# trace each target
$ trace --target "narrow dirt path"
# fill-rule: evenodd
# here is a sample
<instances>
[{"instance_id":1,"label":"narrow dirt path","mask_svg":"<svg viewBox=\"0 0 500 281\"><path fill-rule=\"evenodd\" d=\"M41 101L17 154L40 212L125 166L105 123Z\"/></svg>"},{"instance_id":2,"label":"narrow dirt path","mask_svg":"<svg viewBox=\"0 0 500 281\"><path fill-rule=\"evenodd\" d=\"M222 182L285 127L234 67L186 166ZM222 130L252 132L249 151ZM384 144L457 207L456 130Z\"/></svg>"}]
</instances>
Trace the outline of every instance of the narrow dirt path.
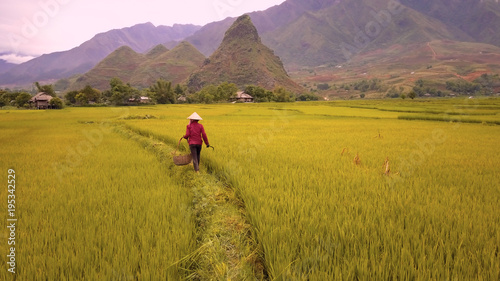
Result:
<instances>
[{"instance_id":1,"label":"narrow dirt path","mask_svg":"<svg viewBox=\"0 0 500 281\"><path fill-rule=\"evenodd\" d=\"M125 125L116 125L115 130L123 136L137 141L143 148L152 152L158 156L159 160L165 163L172 172L170 176L182 183L187 192L191 192L193 197L192 210L196 225L197 241L198 249L183 259L182 264L188 264L190 268L182 269L187 271L187 280L268 280L267 273L263 261L261 248L255 238L252 227L247 220L244 202L238 197L233 188L207 172L194 173L192 166L177 167L173 164L171 153L175 148L167 144L168 140L162 139Z\"/></svg>"},{"instance_id":2,"label":"narrow dirt path","mask_svg":"<svg viewBox=\"0 0 500 281\"><path fill-rule=\"evenodd\" d=\"M437 54L434 49L433 47L432 47L430 42L428 42L427 45L429 47L433 54L433 60L436 60Z\"/></svg>"}]
</instances>

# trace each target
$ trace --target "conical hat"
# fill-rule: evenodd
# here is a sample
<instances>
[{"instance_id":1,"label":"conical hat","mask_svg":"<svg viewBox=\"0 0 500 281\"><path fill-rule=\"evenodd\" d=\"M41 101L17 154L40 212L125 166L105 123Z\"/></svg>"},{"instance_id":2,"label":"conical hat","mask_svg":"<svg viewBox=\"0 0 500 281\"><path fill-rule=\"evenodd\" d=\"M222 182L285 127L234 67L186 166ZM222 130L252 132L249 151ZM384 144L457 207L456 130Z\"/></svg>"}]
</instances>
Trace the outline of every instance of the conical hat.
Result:
<instances>
[{"instance_id":1,"label":"conical hat","mask_svg":"<svg viewBox=\"0 0 500 281\"><path fill-rule=\"evenodd\" d=\"M194 120L203 120L195 111L192 115L187 118L187 119Z\"/></svg>"}]
</instances>

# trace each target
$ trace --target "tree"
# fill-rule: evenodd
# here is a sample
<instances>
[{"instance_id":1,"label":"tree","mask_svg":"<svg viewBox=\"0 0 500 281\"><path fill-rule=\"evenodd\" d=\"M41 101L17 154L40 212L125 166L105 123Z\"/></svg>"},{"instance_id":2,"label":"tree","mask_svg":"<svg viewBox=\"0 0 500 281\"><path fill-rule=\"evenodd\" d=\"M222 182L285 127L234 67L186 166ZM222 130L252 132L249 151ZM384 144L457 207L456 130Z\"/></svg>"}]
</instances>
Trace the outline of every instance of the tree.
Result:
<instances>
[{"instance_id":1,"label":"tree","mask_svg":"<svg viewBox=\"0 0 500 281\"><path fill-rule=\"evenodd\" d=\"M320 98L316 95L311 93L304 93L306 94L299 95L297 98L298 101L318 101L319 99Z\"/></svg>"},{"instance_id":2,"label":"tree","mask_svg":"<svg viewBox=\"0 0 500 281\"><path fill-rule=\"evenodd\" d=\"M29 93L23 92L17 96L15 100L16 104L18 107L22 107L26 105L27 105L28 102L32 97Z\"/></svg>"},{"instance_id":3,"label":"tree","mask_svg":"<svg viewBox=\"0 0 500 281\"><path fill-rule=\"evenodd\" d=\"M330 88L329 84L325 83L320 84L322 83L318 84L317 86L317 89L320 90L326 90L330 89Z\"/></svg>"},{"instance_id":4,"label":"tree","mask_svg":"<svg viewBox=\"0 0 500 281\"><path fill-rule=\"evenodd\" d=\"M198 102L197 100L197 102L209 104L214 102L215 98L217 94L217 86L213 85L209 85L204 87L196 94Z\"/></svg>"},{"instance_id":5,"label":"tree","mask_svg":"<svg viewBox=\"0 0 500 281\"><path fill-rule=\"evenodd\" d=\"M274 89L273 94L274 96L273 101L278 102L290 102L295 101L295 98L293 94L282 87L278 87Z\"/></svg>"},{"instance_id":6,"label":"tree","mask_svg":"<svg viewBox=\"0 0 500 281\"><path fill-rule=\"evenodd\" d=\"M175 104L177 99L175 92L172 89L172 83L164 80L160 79L155 84L150 87L150 91L152 92L152 97L155 102L159 104Z\"/></svg>"},{"instance_id":7,"label":"tree","mask_svg":"<svg viewBox=\"0 0 500 281\"><path fill-rule=\"evenodd\" d=\"M483 94L488 95L490 95L494 93L496 89L500 87L500 78L499 74L491 74L491 75L484 73L486 74L483 74L478 78L473 81L473 82L478 84L481 85L482 90L481 90Z\"/></svg>"},{"instance_id":8,"label":"tree","mask_svg":"<svg viewBox=\"0 0 500 281\"><path fill-rule=\"evenodd\" d=\"M56 94L54 89L52 85L40 85L39 82L35 82L35 86L36 86L39 92L44 92L49 95L53 97L56 97Z\"/></svg>"},{"instance_id":9,"label":"tree","mask_svg":"<svg viewBox=\"0 0 500 281\"><path fill-rule=\"evenodd\" d=\"M111 96L109 99L110 102L115 105L121 105L125 104L126 97L124 93L116 91L115 92L111 92L112 95Z\"/></svg>"},{"instance_id":10,"label":"tree","mask_svg":"<svg viewBox=\"0 0 500 281\"><path fill-rule=\"evenodd\" d=\"M269 102L271 101L273 97L273 93L261 87L253 85L250 85L245 88L245 92L253 97L255 102Z\"/></svg>"},{"instance_id":11,"label":"tree","mask_svg":"<svg viewBox=\"0 0 500 281\"><path fill-rule=\"evenodd\" d=\"M62 109L63 107L63 102L60 98L56 97L55 97L50 100L49 105L54 109Z\"/></svg>"},{"instance_id":12,"label":"tree","mask_svg":"<svg viewBox=\"0 0 500 281\"><path fill-rule=\"evenodd\" d=\"M360 96L360 98L364 99L365 98L365 94L363 92Z\"/></svg>"},{"instance_id":13,"label":"tree","mask_svg":"<svg viewBox=\"0 0 500 281\"><path fill-rule=\"evenodd\" d=\"M90 102L99 103L101 99L101 92L98 90L93 88L89 85L86 86L79 92L85 95L88 102Z\"/></svg>"},{"instance_id":14,"label":"tree","mask_svg":"<svg viewBox=\"0 0 500 281\"><path fill-rule=\"evenodd\" d=\"M413 100L416 96L416 93L414 91L410 91L412 92L408 93L408 97Z\"/></svg>"},{"instance_id":15,"label":"tree","mask_svg":"<svg viewBox=\"0 0 500 281\"><path fill-rule=\"evenodd\" d=\"M0 90L0 108L1 108L8 104L8 102L6 97L7 92L3 90Z\"/></svg>"},{"instance_id":16,"label":"tree","mask_svg":"<svg viewBox=\"0 0 500 281\"><path fill-rule=\"evenodd\" d=\"M110 81L111 90L105 92L104 97L110 102L115 105L125 105L130 98L136 98L140 97L140 92L129 84L124 84L121 79L114 77Z\"/></svg>"},{"instance_id":17,"label":"tree","mask_svg":"<svg viewBox=\"0 0 500 281\"><path fill-rule=\"evenodd\" d=\"M78 92L76 91L71 91L67 93L66 93L64 97L67 102L68 103L72 104L76 104L77 100L76 99L77 94L78 96Z\"/></svg>"},{"instance_id":18,"label":"tree","mask_svg":"<svg viewBox=\"0 0 500 281\"><path fill-rule=\"evenodd\" d=\"M174 89L174 93L175 93L177 97L183 96L184 95L186 90L179 84L178 83Z\"/></svg>"},{"instance_id":19,"label":"tree","mask_svg":"<svg viewBox=\"0 0 500 281\"><path fill-rule=\"evenodd\" d=\"M472 83L467 81L461 80L459 80L455 82L453 81L447 81L446 84L446 89L454 92L460 94L473 95L481 91L481 85L477 83Z\"/></svg>"},{"instance_id":20,"label":"tree","mask_svg":"<svg viewBox=\"0 0 500 281\"><path fill-rule=\"evenodd\" d=\"M421 97L422 96L425 94L425 91L423 87L418 86L414 86L413 89L413 91L411 92L415 93L416 97L417 95Z\"/></svg>"},{"instance_id":21,"label":"tree","mask_svg":"<svg viewBox=\"0 0 500 281\"><path fill-rule=\"evenodd\" d=\"M219 101L225 102L227 101L238 92L238 87L233 83L231 83L225 82L220 84L217 88L216 96L215 97L215 101Z\"/></svg>"},{"instance_id":22,"label":"tree","mask_svg":"<svg viewBox=\"0 0 500 281\"><path fill-rule=\"evenodd\" d=\"M80 105L84 105L88 104L88 100L87 96L83 93L78 93L75 98L75 99Z\"/></svg>"}]
</instances>

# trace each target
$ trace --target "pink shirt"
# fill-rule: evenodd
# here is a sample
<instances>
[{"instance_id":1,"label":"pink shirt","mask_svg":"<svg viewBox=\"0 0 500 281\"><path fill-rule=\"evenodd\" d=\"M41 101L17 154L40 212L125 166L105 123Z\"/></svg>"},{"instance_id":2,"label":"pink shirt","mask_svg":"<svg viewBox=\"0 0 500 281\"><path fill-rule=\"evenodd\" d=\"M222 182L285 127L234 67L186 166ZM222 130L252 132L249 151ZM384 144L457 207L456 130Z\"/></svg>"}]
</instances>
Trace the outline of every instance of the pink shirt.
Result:
<instances>
[{"instance_id":1,"label":"pink shirt","mask_svg":"<svg viewBox=\"0 0 500 281\"><path fill-rule=\"evenodd\" d=\"M187 125L186 134L183 138L188 139L188 143L191 145L202 145L202 137L204 142L207 146L209 143L203 125L197 122L193 122L189 125Z\"/></svg>"}]
</instances>

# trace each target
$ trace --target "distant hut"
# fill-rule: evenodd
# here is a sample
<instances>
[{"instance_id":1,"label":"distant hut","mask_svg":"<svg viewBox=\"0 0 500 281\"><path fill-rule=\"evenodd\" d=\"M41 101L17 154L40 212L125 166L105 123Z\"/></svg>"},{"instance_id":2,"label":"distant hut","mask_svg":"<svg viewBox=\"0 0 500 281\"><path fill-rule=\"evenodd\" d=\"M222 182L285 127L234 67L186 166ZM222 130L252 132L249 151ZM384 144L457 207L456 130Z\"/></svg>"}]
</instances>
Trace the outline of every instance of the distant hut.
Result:
<instances>
[{"instance_id":1,"label":"distant hut","mask_svg":"<svg viewBox=\"0 0 500 281\"><path fill-rule=\"evenodd\" d=\"M151 99L150 98L145 96L141 96L140 99L140 103L147 104L151 103Z\"/></svg>"},{"instance_id":2,"label":"distant hut","mask_svg":"<svg viewBox=\"0 0 500 281\"><path fill-rule=\"evenodd\" d=\"M234 102L246 102L244 103L254 102L254 98L248 94L242 91L238 91L235 96L231 98L231 101Z\"/></svg>"},{"instance_id":3,"label":"distant hut","mask_svg":"<svg viewBox=\"0 0 500 281\"><path fill-rule=\"evenodd\" d=\"M47 109L51 108L50 103L50 99L51 101L53 97L48 94L44 92L41 92L37 94L28 101L28 103L38 109Z\"/></svg>"},{"instance_id":4,"label":"distant hut","mask_svg":"<svg viewBox=\"0 0 500 281\"><path fill-rule=\"evenodd\" d=\"M176 100L180 103L186 103L187 101L187 100L186 96L181 96Z\"/></svg>"}]
</instances>

